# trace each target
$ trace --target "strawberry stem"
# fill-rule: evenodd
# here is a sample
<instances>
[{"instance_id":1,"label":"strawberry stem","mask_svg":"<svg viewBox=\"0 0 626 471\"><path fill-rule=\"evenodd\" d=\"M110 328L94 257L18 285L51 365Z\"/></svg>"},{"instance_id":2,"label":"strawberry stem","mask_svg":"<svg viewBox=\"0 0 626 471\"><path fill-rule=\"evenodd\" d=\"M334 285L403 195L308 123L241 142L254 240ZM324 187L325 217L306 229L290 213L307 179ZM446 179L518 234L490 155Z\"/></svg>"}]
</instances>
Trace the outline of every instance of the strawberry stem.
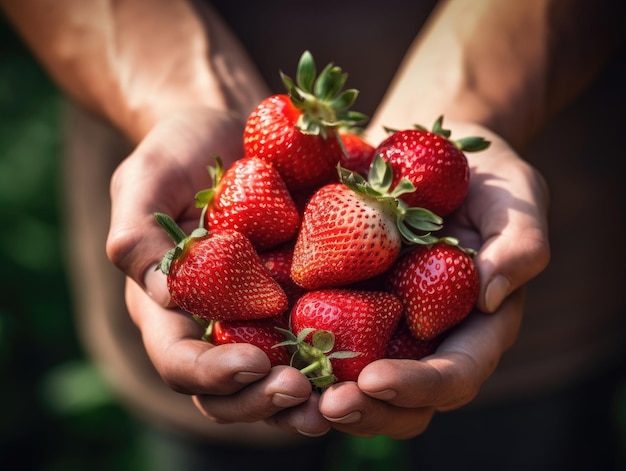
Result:
<instances>
[{"instance_id":1,"label":"strawberry stem","mask_svg":"<svg viewBox=\"0 0 626 471\"><path fill-rule=\"evenodd\" d=\"M311 363L305 367L299 370L300 372L306 376L310 373L315 372L318 368L322 367L322 363L318 360Z\"/></svg>"}]
</instances>

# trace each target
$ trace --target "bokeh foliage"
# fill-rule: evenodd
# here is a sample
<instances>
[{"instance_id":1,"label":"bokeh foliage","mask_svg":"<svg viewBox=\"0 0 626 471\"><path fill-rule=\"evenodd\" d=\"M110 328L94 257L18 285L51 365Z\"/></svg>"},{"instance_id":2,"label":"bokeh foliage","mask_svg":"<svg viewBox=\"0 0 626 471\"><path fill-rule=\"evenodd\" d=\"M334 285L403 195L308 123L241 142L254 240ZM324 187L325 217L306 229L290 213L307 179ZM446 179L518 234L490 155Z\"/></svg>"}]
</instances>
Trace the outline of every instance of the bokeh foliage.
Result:
<instances>
[{"instance_id":1,"label":"bokeh foliage","mask_svg":"<svg viewBox=\"0 0 626 471\"><path fill-rule=\"evenodd\" d=\"M19 463L19 469L71 470L94 469L141 469L141 450L134 433L136 424L116 403L90 362L85 358L75 332L71 297L68 288L64 262L62 191L60 175L62 146L60 135L63 98L0 15L0 328L0 372L1 376L0 455L5 463Z\"/></svg>"}]
</instances>

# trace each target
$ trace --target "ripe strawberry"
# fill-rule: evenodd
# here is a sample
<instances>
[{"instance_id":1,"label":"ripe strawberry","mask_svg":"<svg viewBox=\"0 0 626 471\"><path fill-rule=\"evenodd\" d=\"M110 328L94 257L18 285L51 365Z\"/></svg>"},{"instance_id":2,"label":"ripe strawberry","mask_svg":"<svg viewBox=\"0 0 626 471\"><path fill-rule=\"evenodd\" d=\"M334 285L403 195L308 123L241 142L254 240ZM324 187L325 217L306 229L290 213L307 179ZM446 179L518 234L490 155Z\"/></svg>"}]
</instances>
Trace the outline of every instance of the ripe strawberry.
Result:
<instances>
[{"instance_id":1,"label":"ripe strawberry","mask_svg":"<svg viewBox=\"0 0 626 471\"><path fill-rule=\"evenodd\" d=\"M291 312L292 337L282 344L295 346L298 350L294 355L293 366L300 367L302 372L308 376L316 386L325 387L335 382L348 381L356 381L361 370L368 364L385 356L386 346L402 315L402 303L393 295L384 291L373 292L343 289L328 289L308 292L299 299Z\"/></svg>"},{"instance_id":2,"label":"ripe strawberry","mask_svg":"<svg viewBox=\"0 0 626 471\"><path fill-rule=\"evenodd\" d=\"M204 208L208 230L234 229L242 233L249 239L257 250L264 250L281 244L293 238L297 232L300 222L300 216L285 184L276 169L269 163L256 157L251 157L237 160L224 172L221 159L216 157L216 167L208 167L213 180L213 186L196 194L196 206Z\"/></svg>"},{"instance_id":3,"label":"ripe strawberry","mask_svg":"<svg viewBox=\"0 0 626 471\"><path fill-rule=\"evenodd\" d=\"M377 157L372 165L371 178L369 182L356 174L340 169L341 183L328 184L316 191L306 205L294 250L291 277L297 284L308 290L343 286L371 278L388 270L396 260L402 247L403 238L413 243L430 243L435 239L428 233L418 236L411 228L426 231L438 230L442 219L421 208L407 208L396 196L407 189L401 182L393 192L389 192L390 176L390 166Z\"/></svg>"},{"instance_id":4,"label":"ripe strawberry","mask_svg":"<svg viewBox=\"0 0 626 471\"><path fill-rule=\"evenodd\" d=\"M489 146L489 142L480 137L470 137L455 141L450 140L450 131L442 128L442 117L440 117L430 131L420 126L410 129L395 131L376 147L375 153L392 164L395 184L404 177L414 184L416 191L403 195L402 199L410 206L425 207L443 218L454 211L466 197L469 187L470 171L465 152L480 151Z\"/></svg>"},{"instance_id":5,"label":"ripe strawberry","mask_svg":"<svg viewBox=\"0 0 626 471\"><path fill-rule=\"evenodd\" d=\"M287 316L279 316L277 317L238 321L214 321L207 330L206 339L215 345L222 345L232 343L246 343L254 345L264 351L270 360L272 366L290 364L291 354L286 346L275 346L285 340L284 336L276 327L285 329L288 327Z\"/></svg>"},{"instance_id":6,"label":"ripe strawberry","mask_svg":"<svg viewBox=\"0 0 626 471\"><path fill-rule=\"evenodd\" d=\"M374 155L375 148L368 142L364 138L361 132L355 128L350 129L339 129L339 136L341 139L344 151L341 156L340 163L341 167L354 172L364 177L367 177Z\"/></svg>"},{"instance_id":7,"label":"ripe strawberry","mask_svg":"<svg viewBox=\"0 0 626 471\"><path fill-rule=\"evenodd\" d=\"M293 280L290 275L293 257L293 244L287 243L277 248L259 254L262 262L270 274L279 284L286 294L289 301L291 307L299 297L303 294L305 290L296 284Z\"/></svg>"},{"instance_id":8,"label":"ripe strawberry","mask_svg":"<svg viewBox=\"0 0 626 471\"><path fill-rule=\"evenodd\" d=\"M456 245L453 239L444 239L431 246L417 246L402 256L387 275L388 290L400 298L404 306L407 323L413 335L418 339L427 340L433 339L460 322L470 313L478 296L479 282L477 270L470 253Z\"/></svg>"},{"instance_id":9,"label":"ripe strawberry","mask_svg":"<svg viewBox=\"0 0 626 471\"><path fill-rule=\"evenodd\" d=\"M266 270L249 240L242 234L233 230L209 232L202 228L198 228L188 237L169 216L157 212L155 217L168 233L177 245L165 255L159 267L167 276L167 282L170 295L179 307L200 318L212 320L238 320L271 317L282 314L287 308L287 298L284 292Z\"/></svg>"},{"instance_id":10,"label":"ripe strawberry","mask_svg":"<svg viewBox=\"0 0 626 471\"><path fill-rule=\"evenodd\" d=\"M365 119L364 115L350 110L358 94L357 90L343 88L347 77L340 68L329 63L317 77L314 61L310 53L306 50L301 57L298 65L295 84L289 76L281 74L282 80L289 94L279 94L268 97L258 104L247 119L243 135L244 156L256 156L273 164L279 172L291 191L314 188L329 181L341 156L341 149L337 140L335 128L346 125L350 126Z\"/></svg>"},{"instance_id":11,"label":"ripe strawberry","mask_svg":"<svg viewBox=\"0 0 626 471\"><path fill-rule=\"evenodd\" d=\"M403 316L387 345L385 358L396 359L409 359L418 360L435 352L442 339L442 335L431 340L422 340L417 338L411 333L404 317Z\"/></svg>"}]
</instances>

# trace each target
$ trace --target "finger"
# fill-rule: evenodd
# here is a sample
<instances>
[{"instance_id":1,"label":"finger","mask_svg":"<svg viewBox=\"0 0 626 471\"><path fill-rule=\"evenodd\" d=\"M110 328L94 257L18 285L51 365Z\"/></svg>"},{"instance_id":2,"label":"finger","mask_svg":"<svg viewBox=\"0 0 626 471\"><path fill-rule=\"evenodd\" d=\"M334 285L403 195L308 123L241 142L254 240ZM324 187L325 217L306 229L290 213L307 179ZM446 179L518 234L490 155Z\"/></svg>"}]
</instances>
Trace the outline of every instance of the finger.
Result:
<instances>
[{"instance_id":1,"label":"finger","mask_svg":"<svg viewBox=\"0 0 626 471\"><path fill-rule=\"evenodd\" d=\"M186 216L184 212L193 205L194 187L181 166L179 155L184 152L192 152L192 147L186 150L177 148L167 142L177 142L177 136L173 135L174 128L162 125L151 132L137 148L116 170L111 181L111 223L106 246L107 254L113 263L143 287L146 282L146 274L154 281L150 291L154 298L162 305L168 305L163 281L154 276L154 268L166 253L174 244L163 229L159 227L154 218L154 213L158 211L168 214L179 222ZM188 220L193 218L187 214Z\"/></svg>"},{"instance_id":2,"label":"finger","mask_svg":"<svg viewBox=\"0 0 626 471\"><path fill-rule=\"evenodd\" d=\"M428 426L435 410L431 408L408 408L396 407L389 403L375 399L364 394L354 382L343 382L332 386L325 390L321 396L319 408L323 416L332 424L334 428L343 432L362 437L371 437L382 434L395 439L407 439L421 434Z\"/></svg>"},{"instance_id":3,"label":"finger","mask_svg":"<svg viewBox=\"0 0 626 471\"><path fill-rule=\"evenodd\" d=\"M331 429L331 425L329 421L320 414L319 403L320 397L319 393L314 391L305 402L292 408L286 409L266 419L267 422L289 433L296 433L310 437L319 437L328 433Z\"/></svg>"},{"instance_id":4,"label":"finger","mask_svg":"<svg viewBox=\"0 0 626 471\"><path fill-rule=\"evenodd\" d=\"M153 129L134 151L116 170L111 181L111 198L112 202L111 223L106 246L108 256L112 262L148 291L160 305L168 305L169 299L162 279L154 274L154 268L173 244L165 232L154 220L154 212L163 212L175 219L186 233L198 226L200 213L193 205L196 192L212 184L205 166L213 164L212 155L223 154L225 163L233 160L242 143L232 139L240 130L240 124L222 113L218 119L209 113L195 113L189 112L160 123Z\"/></svg>"},{"instance_id":5,"label":"finger","mask_svg":"<svg viewBox=\"0 0 626 471\"><path fill-rule=\"evenodd\" d=\"M530 165L518 158L513 158L513 151L502 142L496 141L486 156L471 156L472 160L485 159L473 171L473 183L467 198L467 216L477 226L482 238L482 244L475 260L479 270L481 291L477 303L478 308L485 312L495 312L502 301L511 293L537 275L547 266L550 256L547 219L548 195L546 184L541 175Z\"/></svg>"},{"instance_id":6,"label":"finger","mask_svg":"<svg viewBox=\"0 0 626 471\"><path fill-rule=\"evenodd\" d=\"M495 369L504 351L511 346L517 337L521 323L523 303L523 292L518 290L505 301L495 316L476 312L467 319L444 340L435 353L419 361L411 360L380 360L372 363L364 368L358 379L359 388L368 396L387 402L392 405L409 409L414 408L432 407L438 410L447 410L457 408L470 402L478 393L482 385Z\"/></svg>"},{"instance_id":7,"label":"finger","mask_svg":"<svg viewBox=\"0 0 626 471\"><path fill-rule=\"evenodd\" d=\"M175 391L187 394L231 394L251 383L260 380L269 373L271 366L268 357L255 346L247 344L232 344L216 347L209 343L200 339L203 334L203 329L190 315L178 310L164 308L153 301L134 281L127 279L126 298L131 317L140 330L147 353L164 382Z\"/></svg>"},{"instance_id":8,"label":"finger","mask_svg":"<svg viewBox=\"0 0 626 471\"><path fill-rule=\"evenodd\" d=\"M267 376L241 390L238 394L225 396L205 395L194 395L194 402L197 408L207 417L219 423L253 422L265 419L284 409L293 407L305 402L311 394L311 385L307 378L294 368L286 366L278 366L271 369Z\"/></svg>"}]
</instances>

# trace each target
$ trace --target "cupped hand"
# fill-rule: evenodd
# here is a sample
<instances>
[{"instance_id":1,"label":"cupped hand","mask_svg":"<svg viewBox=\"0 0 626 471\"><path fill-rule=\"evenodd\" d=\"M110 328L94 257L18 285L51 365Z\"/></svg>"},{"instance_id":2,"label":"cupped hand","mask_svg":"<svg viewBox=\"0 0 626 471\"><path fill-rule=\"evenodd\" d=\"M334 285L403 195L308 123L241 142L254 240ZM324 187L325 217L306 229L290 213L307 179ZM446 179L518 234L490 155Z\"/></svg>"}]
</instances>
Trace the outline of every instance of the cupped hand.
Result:
<instances>
[{"instance_id":1,"label":"cupped hand","mask_svg":"<svg viewBox=\"0 0 626 471\"><path fill-rule=\"evenodd\" d=\"M480 135L492 141L488 150L468 155L472 174L469 194L461 208L445 222L445 232L458 238L462 245L479 250L475 258L480 276L480 291L476 310L449 334L434 354L422 360L379 360L367 366L361 373L357 382L340 383L330 387L320 396L320 413L337 429L355 435L370 436L381 434L400 439L416 436L425 430L436 412L454 409L469 403L478 393L483 384L495 369L504 351L512 345L517 337L523 313L523 285L545 269L549 259L547 220L548 194L544 180L539 173L523 160L500 137L481 127L457 124L453 126L455 136Z\"/></svg>"},{"instance_id":2,"label":"cupped hand","mask_svg":"<svg viewBox=\"0 0 626 471\"><path fill-rule=\"evenodd\" d=\"M475 260L480 276L480 292L476 307L485 312L495 312L506 297L542 272L549 262L550 254L547 217L549 201L549 194L546 182L538 171L523 159L499 136L482 127L460 125L453 130L457 137L472 135L483 136L491 142L489 148L480 152L467 154L471 171L470 188L464 204L445 224L463 243L478 250Z\"/></svg>"},{"instance_id":3,"label":"cupped hand","mask_svg":"<svg viewBox=\"0 0 626 471\"><path fill-rule=\"evenodd\" d=\"M474 312L444 340L435 353L421 360L378 360L366 366L360 374L357 382L339 383L328 388L321 396L319 408L322 415L338 430L360 436L384 435L397 439L405 439L415 437L426 430L435 413L459 408L473 400L484 382L494 371L504 350L513 343L518 333L523 311L523 291L518 290L507 298L496 314Z\"/></svg>"},{"instance_id":4,"label":"cupped hand","mask_svg":"<svg viewBox=\"0 0 626 471\"><path fill-rule=\"evenodd\" d=\"M165 275L154 268L174 244L154 218L155 211L165 213L174 218L187 233L198 225L200 213L194 206L194 194L212 183L206 167L213 164L213 157L218 154L227 166L235 160L241 158L243 121L235 116L204 109L195 109L178 113L156 125L134 151L117 169L111 183L112 212L107 252L111 260L127 274L126 304L133 321L141 332L145 348L155 368L165 383L175 391L192 396L196 406L202 414L219 423L252 422L266 419L285 430L306 435L321 435L331 427L316 408L319 395L313 395L309 380L295 369L287 366L271 368L269 358L257 347L246 344L215 346L201 339L203 332L201 327L189 314L177 309L170 304ZM279 414L289 407L301 412L292 414Z\"/></svg>"},{"instance_id":5,"label":"cupped hand","mask_svg":"<svg viewBox=\"0 0 626 471\"><path fill-rule=\"evenodd\" d=\"M317 407L318 395L314 395L309 380L296 369L288 366L271 367L269 359L261 349L249 344L232 344L215 346L201 339L204 329L188 313L159 305L134 281L127 277L126 301L131 317L140 330L148 356L166 385L175 391L192 396L195 405L206 417L218 423L247 423L265 420L289 432L312 436L323 435L331 426L321 415ZM281 413L288 410L295 412Z\"/></svg>"},{"instance_id":6,"label":"cupped hand","mask_svg":"<svg viewBox=\"0 0 626 471\"><path fill-rule=\"evenodd\" d=\"M196 192L210 186L212 182L206 167L214 164L214 156L219 155L226 166L242 156L242 133L244 122L239 116L204 108L179 111L156 124L130 155L122 162L113 175L110 188L112 205L111 222L106 248L108 257L119 268L147 291L157 303L166 307L170 302L164 276L154 268L174 244L162 227L155 222L154 213L161 212L170 215L188 233L199 225L200 211L193 206Z\"/></svg>"}]
</instances>

